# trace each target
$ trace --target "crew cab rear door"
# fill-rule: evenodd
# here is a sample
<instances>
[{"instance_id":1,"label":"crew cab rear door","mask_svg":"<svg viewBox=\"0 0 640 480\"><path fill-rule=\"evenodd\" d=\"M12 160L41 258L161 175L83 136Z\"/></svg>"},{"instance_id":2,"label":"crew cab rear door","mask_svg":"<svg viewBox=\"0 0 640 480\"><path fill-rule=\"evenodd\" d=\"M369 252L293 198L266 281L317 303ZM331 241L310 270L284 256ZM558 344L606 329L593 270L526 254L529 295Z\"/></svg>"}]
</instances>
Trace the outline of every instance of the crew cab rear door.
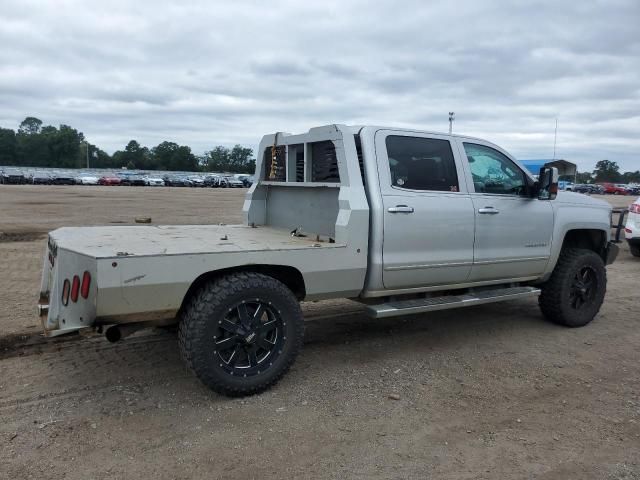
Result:
<instances>
[{"instance_id":1,"label":"crew cab rear door","mask_svg":"<svg viewBox=\"0 0 640 480\"><path fill-rule=\"evenodd\" d=\"M461 283L469 276L473 260L474 220L473 203L467 191L462 169L462 161L456 147L451 145L449 136L391 130L378 130L375 136L376 153L383 207L383 281L385 289L395 289Z\"/></svg>"},{"instance_id":2,"label":"crew cab rear door","mask_svg":"<svg viewBox=\"0 0 640 480\"><path fill-rule=\"evenodd\" d=\"M475 235L474 262L469 281L480 281L518 279L537 276L543 272L549 259L554 221L553 209L549 201L532 198L527 191L527 176L522 168L503 151L491 144L480 140L457 138L459 152L465 157L463 161L468 177L475 214Z\"/></svg>"}]
</instances>

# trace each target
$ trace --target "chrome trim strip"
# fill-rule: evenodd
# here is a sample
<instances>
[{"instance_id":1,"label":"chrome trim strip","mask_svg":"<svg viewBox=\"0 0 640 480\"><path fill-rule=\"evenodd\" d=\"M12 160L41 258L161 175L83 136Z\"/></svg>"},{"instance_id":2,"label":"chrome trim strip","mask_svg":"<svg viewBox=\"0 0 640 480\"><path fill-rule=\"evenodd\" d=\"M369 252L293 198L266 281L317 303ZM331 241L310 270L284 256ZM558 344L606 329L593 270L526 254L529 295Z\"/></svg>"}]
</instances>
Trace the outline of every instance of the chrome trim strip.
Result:
<instances>
[{"instance_id":1,"label":"chrome trim strip","mask_svg":"<svg viewBox=\"0 0 640 480\"><path fill-rule=\"evenodd\" d=\"M517 262L536 261L544 261L548 260L549 256L541 256L537 257L530 257L506 259L493 260L469 262L440 263L436 264L405 265L388 267L383 268L386 271L413 270L418 269L449 267L458 267L476 265L482 265L497 264Z\"/></svg>"},{"instance_id":2,"label":"chrome trim strip","mask_svg":"<svg viewBox=\"0 0 640 480\"><path fill-rule=\"evenodd\" d=\"M540 256L536 257L515 258L509 259L490 260L482 261L475 261L473 265L483 265L496 264L521 262L534 261L545 261L549 259L549 256Z\"/></svg>"},{"instance_id":3,"label":"chrome trim strip","mask_svg":"<svg viewBox=\"0 0 640 480\"><path fill-rule=\"evenodd\" d=\"M410 270L431 268L450 267L469 266L473 265L473 262L458 262L456 263L446 263L432 264L410 265L405 265L389 267L385 267L384 270L387 271Z\"/></svg>"}]
</instances>

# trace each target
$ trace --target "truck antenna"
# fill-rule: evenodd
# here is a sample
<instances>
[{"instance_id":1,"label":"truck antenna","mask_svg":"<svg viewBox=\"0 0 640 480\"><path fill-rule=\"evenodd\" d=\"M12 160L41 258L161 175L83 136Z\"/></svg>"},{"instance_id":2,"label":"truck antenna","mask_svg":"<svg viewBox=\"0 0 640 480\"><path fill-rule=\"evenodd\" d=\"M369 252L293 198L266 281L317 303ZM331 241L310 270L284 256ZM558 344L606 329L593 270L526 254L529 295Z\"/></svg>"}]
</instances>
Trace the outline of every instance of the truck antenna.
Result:
<instances>
[{"instance_id":1,"label":"truck antenna","mask_svg":"<svg viewBox=\"0 0 640 480\"><path fill-rule=\"evenodd\" d=\"M555 123L554 141L553 152L553 159L555 162L556 158L556 144L557 138L558 120L556 116Z\"/></svg>"},{"instance_id":2,"label":"truck antenna","mask_svg":"<svg viewBox=\"0 0 640 480\"><path fill-rule=\"evenodd\" d=\"M453 122L455 119L455 112L449 112L449 134L452 134L452 128Z\"/></svg>"}]
</instances>

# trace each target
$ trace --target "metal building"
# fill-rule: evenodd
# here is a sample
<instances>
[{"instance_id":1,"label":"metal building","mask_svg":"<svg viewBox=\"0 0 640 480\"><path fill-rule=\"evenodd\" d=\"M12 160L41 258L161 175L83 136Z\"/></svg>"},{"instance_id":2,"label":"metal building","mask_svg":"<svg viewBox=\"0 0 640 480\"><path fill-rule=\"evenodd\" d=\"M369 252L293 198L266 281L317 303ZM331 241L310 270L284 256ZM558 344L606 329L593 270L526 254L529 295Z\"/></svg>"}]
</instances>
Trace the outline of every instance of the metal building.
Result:
<instances>
[{"instance_id":1,"label":"metal building","mask_svg":"<svg viewBox=\"0 0 640 480\"><path fill-rule=\"evenodd\" d=\"M559 176L570 176L575 178L577 171L577 165L571 162L565 160L539 159L532 159L530 160L519 160L522 165L528 169L530 173L537 177L541 168L545 165L558 168Z\"/></svg>"}]
</instances>

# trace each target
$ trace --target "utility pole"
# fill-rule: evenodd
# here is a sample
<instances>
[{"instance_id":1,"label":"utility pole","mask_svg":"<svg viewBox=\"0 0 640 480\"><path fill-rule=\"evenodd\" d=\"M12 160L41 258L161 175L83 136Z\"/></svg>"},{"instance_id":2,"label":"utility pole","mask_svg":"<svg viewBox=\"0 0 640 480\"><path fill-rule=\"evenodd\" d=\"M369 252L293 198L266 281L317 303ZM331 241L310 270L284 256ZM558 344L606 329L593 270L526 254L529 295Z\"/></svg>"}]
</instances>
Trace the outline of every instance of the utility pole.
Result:
<instances>
[{"instance_id":1,"label":"utility pole","mask_svg":"<svg viewBox=\"0 0 640 480\"><path fill-rule=\"evenodd\" d=\"M89 163L89 146L88 141L85 140L86 152L86 168L88 169L90 168Z\"/></svg>"},{"instance_id":2,"label":"utility pole","mask_svg":"<svg viewBox=\"0 0 640 480\"><path fill-rule=\"evenodd\" d=\"M453 122L455 119L455 112L449 112L449 134L452 134L452 128Z\"/></svg>"}]
</instances>

